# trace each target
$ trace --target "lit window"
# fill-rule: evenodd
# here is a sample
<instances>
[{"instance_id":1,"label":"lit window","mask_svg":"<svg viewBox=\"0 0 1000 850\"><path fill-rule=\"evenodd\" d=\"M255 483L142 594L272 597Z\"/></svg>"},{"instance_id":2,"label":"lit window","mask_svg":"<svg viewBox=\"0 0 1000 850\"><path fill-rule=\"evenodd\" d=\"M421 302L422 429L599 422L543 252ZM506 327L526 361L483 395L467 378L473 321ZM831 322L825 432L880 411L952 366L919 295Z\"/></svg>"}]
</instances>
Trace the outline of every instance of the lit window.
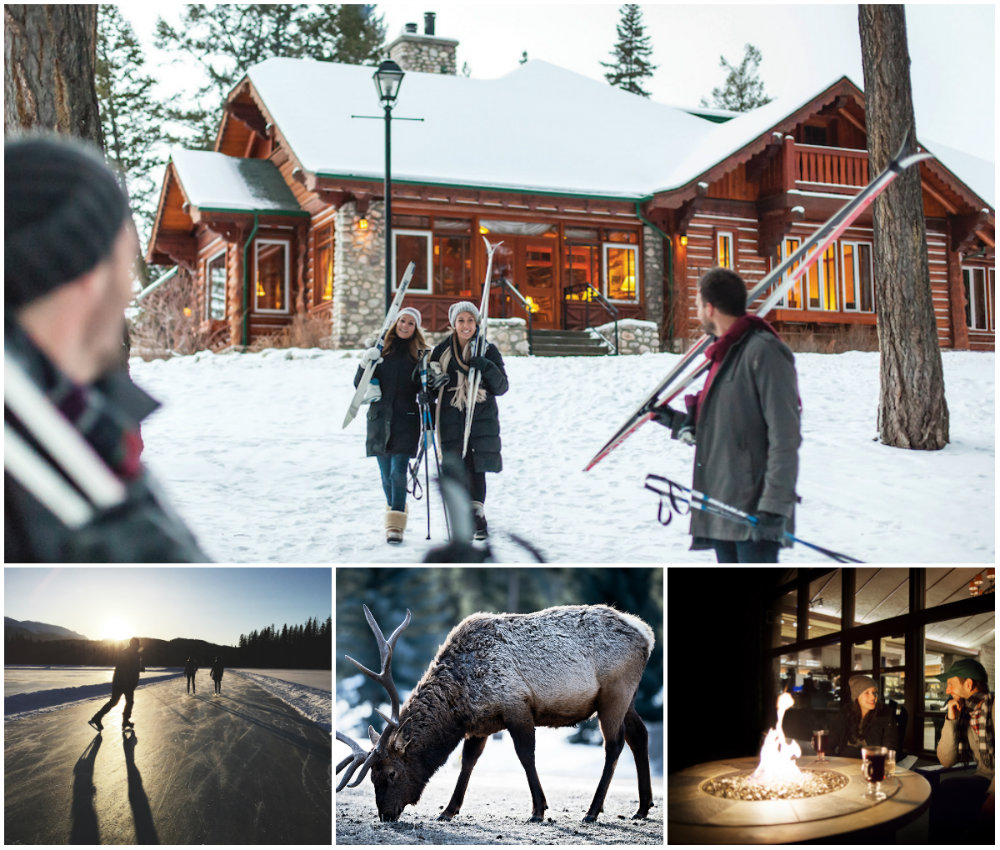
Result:
<instances>
[{"instance_id":1,"label":"lit window","mask_svg":"<svg viewBox=\"0 0 1000 850\"><path fill-rule=\"evenodd\" d=\"M843 273L843 309L847 311L874 312L874 296L872 266L872 247L868 242L841 242L841 262Z\"/></svg>"},{"instance_id":2,"label":"lit window","mask_svg":"<svg viewBox=\"0 0 1000 850\"><path fill-rule=\"evenodd\" d=\"M316 231L314 273L315 277L313 299L315 305L332 300L334 288L334 228L332 224Z\"/></svg>"},{"instance_id":3,"label":"lit window","mask_svg":"<svg viewBox=\"0 0 1000 850\"><path fill-rule=\"evenodd\" d=\"M726 232L718 232L716 238L717 266L730 269L735 269L735 265L733 255L733 234Z\"/></svg>"},{"instance_id":4,"label":"lit window","mask_svg":"<svg viewBox=\"0 0 1000 850\"><path fill-rule=\"evenodd\" d=\"M612 300L623 301L637 301L637 248L632 246L605 243L604 248L606 285L605 289L606 297Z\"/></svg>"},{"instance_id":5,"label":"lit window","mask_svg":"<svg viewBox=\"0 0 1000 850\"><path fill-rule=\"evenodd\" d=\"M256 240L255 257L255 311L260 312L288 313L289 245L287 241L271 240Z\"/></svg>"},{"instance_id":6,"label":"lit window","mask_svg":"<svg viewBox=\"0 0 1000 850\"><path fill-rule=\"evenodd\" d=\"M393 278L393 287L396 288L409 262L416 264L414 274L406 292L431 292L430 283L432 279L432 235L431 231L405 230L393 230L394 249L393 254L394 273Z\"/></svg>"},{"instance_id":7,"label":"lit window","mask_svg":"<svg viewBox=\"0 0 1000 850\"><path fill-rule=\"evenodd\" d=\"M785 294L777 304L790 309L803 310L802 289L801 277ZM783 250L780 258L782 262L792 255L800 247L800 240L796 238L785 238L783 242ZM797 268L799 264L795 263L790 268L788 274Z\"/></svg>"},{"instance_id":8,"label":"lit window","mask_svg":"<svg viewBox=\"0 0 1000 850\"><path fill-rule=\"evenodd\" d=\"M825 251L821 259L811 264L806 274L807 279L808 305L810 309L833 311L838 309L837 302L836 245L831 245Z\"/></svg>"},{"instance_id":9,"label":"lit window","mask_svg":"<svg viewBox=\"0 0 1000 850\"><path fill-rule=\"evenodd\" d=\"M207 260L206 265L206 320L221 320L225 319L226 297L226 251L224 249Z\"/></svg>"}]
</instances>

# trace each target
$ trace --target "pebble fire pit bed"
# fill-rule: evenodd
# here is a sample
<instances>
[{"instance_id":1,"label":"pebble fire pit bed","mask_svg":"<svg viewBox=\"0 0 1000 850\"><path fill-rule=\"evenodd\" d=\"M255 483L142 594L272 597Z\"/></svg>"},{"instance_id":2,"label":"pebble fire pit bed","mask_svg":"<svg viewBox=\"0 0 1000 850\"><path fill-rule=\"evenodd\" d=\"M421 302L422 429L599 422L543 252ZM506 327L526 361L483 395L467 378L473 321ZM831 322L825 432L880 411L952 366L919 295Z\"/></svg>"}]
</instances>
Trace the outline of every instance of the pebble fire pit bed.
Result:
<instances>
[{"instance_id":1,"label":"pebble fire pit bed","mask_svg":"<svg viewBox=\"0 0 1000 850\"><path fill-rule=\"evenodd\" d=\"M897 777L882 782L882 790L890 800L875 803L863 797L868 785L860 773L860 760L830 757L825 766L812 767L807 756L801 770L812 774L811 791L785 786L766 787L748 779L757 765L757 757L712 762L687 769L669 778L668 817L669 823L729 827L795 824L861 813L887 803L899 792L901 785Z\"/></svg>"}]
</instances>

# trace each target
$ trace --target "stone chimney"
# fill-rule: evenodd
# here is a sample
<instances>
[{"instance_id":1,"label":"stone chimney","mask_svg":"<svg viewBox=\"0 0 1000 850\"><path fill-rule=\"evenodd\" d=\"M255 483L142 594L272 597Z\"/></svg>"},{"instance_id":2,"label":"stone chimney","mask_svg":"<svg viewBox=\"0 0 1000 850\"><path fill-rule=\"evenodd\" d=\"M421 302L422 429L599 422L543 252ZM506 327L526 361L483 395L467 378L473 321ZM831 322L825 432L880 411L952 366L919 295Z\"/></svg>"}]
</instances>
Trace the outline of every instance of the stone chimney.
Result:
<instances>
[{"instance_id":1,"label":"stone chimney","mask_svg":"<svg viewBox=\"0 0 1000 850\"><path fill-rule=\"evenodd\" d=\"M457 40L435 36L435 12L426 12L424 16L424 33L419 35L417 23L407 23L402 34L388 45L388 57L397 62L404 71L413 71L429 73L457 75L456 56Z\"/></svg>"}]
</instances>

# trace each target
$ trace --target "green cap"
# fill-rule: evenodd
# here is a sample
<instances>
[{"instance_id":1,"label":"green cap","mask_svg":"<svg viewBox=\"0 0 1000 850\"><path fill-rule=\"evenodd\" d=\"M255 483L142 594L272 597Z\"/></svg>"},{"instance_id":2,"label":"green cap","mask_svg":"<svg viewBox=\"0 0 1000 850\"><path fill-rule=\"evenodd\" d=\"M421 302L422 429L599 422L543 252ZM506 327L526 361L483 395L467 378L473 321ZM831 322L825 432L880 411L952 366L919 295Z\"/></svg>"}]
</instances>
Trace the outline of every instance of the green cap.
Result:
<instances>
[{"instance_id":1,"label":"green cap","mask_svg":"<svg viewBox=\"0 0 1000 850\"><path fill-rule=\"evenodd\" d=\"M946 682L949 678L956 677L962 680L969 679L984 682L988 682L988 675L983 665L971 658L961 658L953 663L947 672L938 675L933 678Z\"/></svg>"}]
</instances>

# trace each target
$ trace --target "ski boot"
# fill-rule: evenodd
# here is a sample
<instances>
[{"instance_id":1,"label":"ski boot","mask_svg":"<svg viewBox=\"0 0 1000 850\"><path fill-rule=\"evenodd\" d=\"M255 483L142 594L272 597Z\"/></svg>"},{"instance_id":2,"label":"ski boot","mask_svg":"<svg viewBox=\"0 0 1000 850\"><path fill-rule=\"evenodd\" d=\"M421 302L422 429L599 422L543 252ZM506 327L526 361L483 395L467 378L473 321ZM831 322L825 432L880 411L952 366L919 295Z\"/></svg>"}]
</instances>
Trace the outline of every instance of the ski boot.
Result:
<instances>
[{"instance_id":1,"label":"ski boot","mask_svg":"<svg viewBox=\"0 0 1000 850\"><path fill-rule=\"evenodd\" d=\"M103 730L103 726L99 716L95 715L95 716L88 720L88 724L95 728L99 732Z\"/></svg>"}]
</instances>

